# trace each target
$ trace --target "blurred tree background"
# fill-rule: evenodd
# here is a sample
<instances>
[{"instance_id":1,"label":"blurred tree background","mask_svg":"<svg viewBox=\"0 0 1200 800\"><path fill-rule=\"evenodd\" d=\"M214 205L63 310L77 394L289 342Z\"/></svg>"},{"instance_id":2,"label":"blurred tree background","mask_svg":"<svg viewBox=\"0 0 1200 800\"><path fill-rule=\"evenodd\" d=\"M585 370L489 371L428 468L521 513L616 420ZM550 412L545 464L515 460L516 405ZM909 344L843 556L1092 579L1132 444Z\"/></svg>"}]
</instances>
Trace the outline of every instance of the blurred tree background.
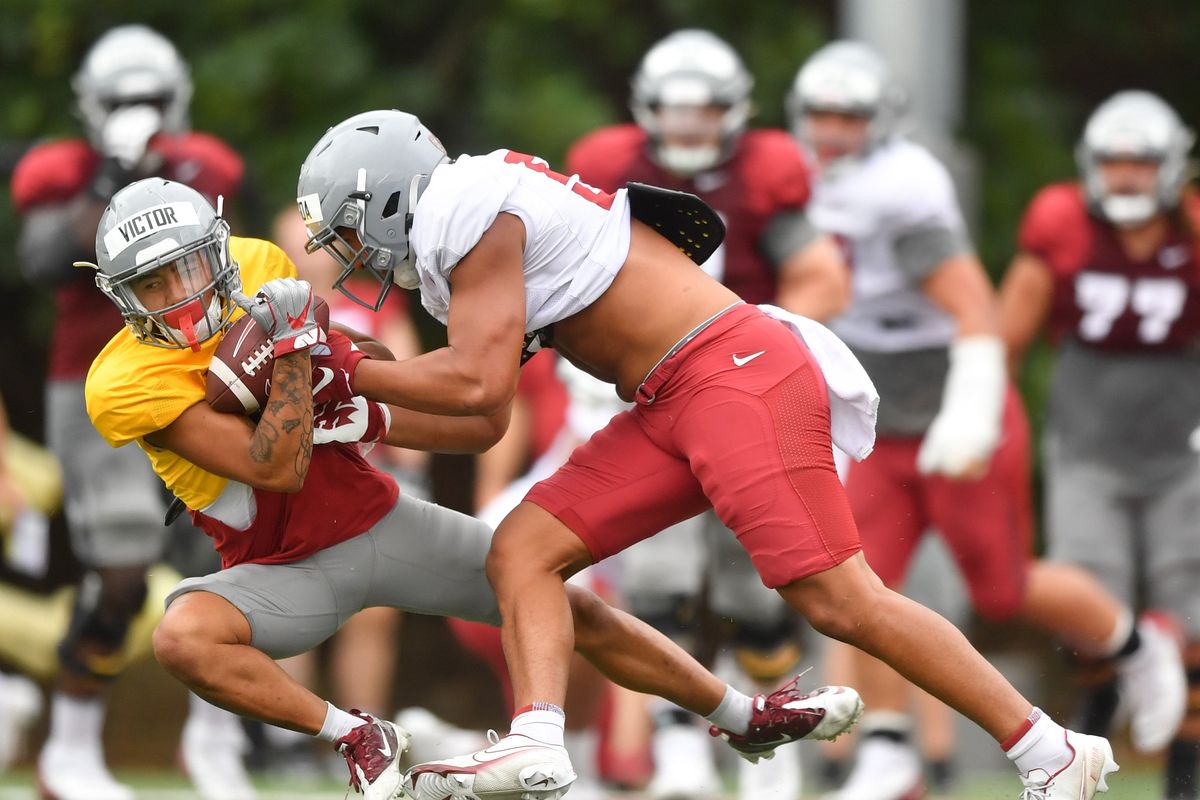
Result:
<instances>
[{"instance_id":1,"label":"blurred tree background","mask_svg":"<svg viewBox=\"0 0 1200 800\"><path fill-rule=\"evenodd\" d=\"M385 0L213 0L184 7L175 0L0 0L0 160L8 168L26 146L44 138L79 135L69 80L88 46L109 26L143 22L172 38L190 63L194 80L193 125L227 140L246 157L262 208L246 215L245 233L266 235L270 213L291 203L298 165L326 126L371 107L398 107L418 114L455 153L509 146L560 160L571 140L596 126L627 118L628 80L647 46L677 27L707 27L733 42L756 77L757 126L783 125L782 98L800 62L838 29L836 1L755 0L737 4L715 0L443 0L434 3ZM1073 176L1072 148L1083 120L1094 105L1116 89L1135 86L1159 92L1193 123L1200 118L1195 62L1200 49L1200 4L1191 0L1057 0L1014 0L1004 3L970 2L967 11L965 122L959 136L978 156L981 172L979 248L995 276L1012 254L1015 227L1025 203L1040 185ZM24 285L15 262L16 221L6 192L0 198L0 288L0 313L7 327L0 387L12 405L15 427L40 438L42 353L50 319L48 297Z\"/></svg>"}]
</instances>

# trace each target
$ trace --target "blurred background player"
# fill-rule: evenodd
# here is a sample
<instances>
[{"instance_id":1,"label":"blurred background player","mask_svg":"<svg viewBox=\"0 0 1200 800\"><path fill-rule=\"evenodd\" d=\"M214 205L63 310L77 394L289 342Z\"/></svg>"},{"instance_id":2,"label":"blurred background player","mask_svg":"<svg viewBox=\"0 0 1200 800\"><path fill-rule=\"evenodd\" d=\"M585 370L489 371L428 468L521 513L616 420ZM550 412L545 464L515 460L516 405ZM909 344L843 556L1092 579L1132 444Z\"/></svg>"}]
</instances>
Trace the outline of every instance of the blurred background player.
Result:
<instances>
[{"instance_id":1,"label":"blurred background player","mask_svg":"<svg viewBox=\"0 0 1200 800\"><path fill-rule=\"evenodd\" d=\"M1124 90L1105 101L1090 117L1076 151L1081 181L1048 185L1032 199L1020 228L1018 253L1005 276L1001 291L1002 329L1014 373L1039 333L1046 330L1056 350L1043 442L1046 483L1045 520L1051 559L1084 567L1126 604L1170 611L1184 626L1189 687L1188 713L1168 751L1164 797L1174 800L1197 799L1197 755L1200 750L1200 537L1195 526L1200 494L1197 430L1200 425L1200 270L1200 201L1187 184L1187 156L1194 138L1171 107L1154 94ZM1111 682L1094 693L1083 724L1098 730L1107 727L1116 708L1116 684Z\"/></svg>"},{"instance_id":2,"label":"blurred background player","mask_svg":"<svg viewBox=\"0 0 1200 800\"><path fill-rule=\"evenodd\" d=\"M102 743L106 684L116 676L118 658L130 622L146 598L146 568L162 556L167 533L162 487L139 452L111 449L92 428L84 406L83 380L95 355L124 324L118 311L100 292L88 271L72 269L75 260L93 261L96 225L110 196L133 179L158 174L187 183L212 200L237 193L243 174L242 160L215 137L189 131L188 111L192 88L187 66L170 41L142 25L110 29L88 52L72 83L87 138L50 142L29 150L14 170L11 195L23 221L18 250L27 279L55 292L56 315L46 389L47 441L64 466L66 516L75 555L86 570L67 636L60 645L61 668L51 703L50 734L38 758L38 777L44 795L59 800L129 800L134 792L114 779L105 765ZM242 733L237 718L192 696L179 754L184 767L206 800L241 800L255 796L241 764Z\"/></svg>"},{"instance_id":3,"label":"blurred background player","mask_svg":"<svg viewBox=\"0 0 1200 800\"><path fill-rule=\"evenodd\" d=\"M748 130L753 80L735 49L707 30L677 30L648 50L632 80L631 107L635 123L605 127L582 138L567 152L566 169L604 191L614 192L631 180L696 194L717 211L727 226L725 241L702 267L749 303L772 303L820 321L840 310L848 296L848 277L834 240L817 234L804 216L809 194L808 170L798 148L784 130ZM765 588L733 534L710 511L633 547L619 558L620 586L631 611L697 653L702 586L709 584L707 607L727 624L734 657L717 667L747 690L773 689L790 675L800 657L795 616L777 594ZM694 798L720 791L710 736L680 709L655 703L654 773L648 790L652 798ZM800 792L798 748L786 748L772 761L739 764L739 790L743 798L792 797ZM610 404L609 418L623 406Z\"/></svg>"},{"instance_id":4,"label":"blurred background player","mask_svg":"<svg viewBox=\"0 0 1200 800\"><path fill-rule=\"evenodd\" d=\"M1167 744L1183 715L1185 685L1175 639L1151 618L1135 626L1131 613L1083 570L1064 564L1031 561L1032 528L1028 425L1015 390L1008 384L992 286L972 249L948 172L928 151L898 134L904 95L880 56L861 42L836 41L818 50L800 69L787 102L794 132L820 165L809 212L816 227L839 236L851 268L853 292L849 308L830 323L867 369L881 395L876 449L869 459L848 466L846 487L868 561L886 585L902 585L914 550L927 527L935 528L945 540L965 578L976 612L989 619L1023 618L1097 656L1115 659L1130 701L1136 746L1147 751ZM854 655L855 672L867 706L856 764L837 800L904 800L924 793L919 760L909 743L908 686L898 674L865 654Z\"/></svg>"}]
</instances>

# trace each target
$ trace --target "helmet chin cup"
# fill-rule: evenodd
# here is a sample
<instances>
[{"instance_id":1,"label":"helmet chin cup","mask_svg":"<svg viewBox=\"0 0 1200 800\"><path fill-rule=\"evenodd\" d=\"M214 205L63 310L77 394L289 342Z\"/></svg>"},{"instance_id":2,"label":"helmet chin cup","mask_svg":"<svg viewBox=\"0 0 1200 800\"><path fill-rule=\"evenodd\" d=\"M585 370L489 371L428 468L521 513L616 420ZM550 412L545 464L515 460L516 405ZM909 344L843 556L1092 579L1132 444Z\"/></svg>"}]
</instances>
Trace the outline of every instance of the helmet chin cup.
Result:
<instances>
[{"instance_id":1,"label":"helmet chin cup","mask_svg":"<svg viewBox=\"0 0 1200 800\"><path fill-rule=\"evenodd\" d=\"M1152 219L1159 210L1159 206L1155 197L1147 194L1131 195L1108 195L1099 202L1101 212L1108 221L1120 227L1136 227Z\"/></svg>"},{"instance_id":2,"label":"helmet chin cup","mask_svg":"<svg viewBox=\"0 0 1200 800\"><path fill-rule=\"evenodd\" d=\"M710 145L695 147L672 146L663 144L656 148L657 159L662 167L675 174L685 177L689 177L714 168L721 161L722 149L719 145Z\"/></svg>"}]
</instances>

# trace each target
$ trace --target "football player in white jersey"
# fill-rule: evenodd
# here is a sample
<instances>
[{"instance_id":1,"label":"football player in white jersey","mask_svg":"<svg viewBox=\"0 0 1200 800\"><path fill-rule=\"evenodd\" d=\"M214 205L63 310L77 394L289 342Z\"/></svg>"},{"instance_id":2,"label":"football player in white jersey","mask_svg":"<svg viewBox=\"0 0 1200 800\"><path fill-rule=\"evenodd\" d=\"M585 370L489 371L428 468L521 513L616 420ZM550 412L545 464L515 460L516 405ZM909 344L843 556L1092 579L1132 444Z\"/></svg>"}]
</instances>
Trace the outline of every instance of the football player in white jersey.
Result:
<instances>
[{"instance_id":1,"label":"football player in white jersey","mask_svg":"<svg viewBox=\"0 0 1200 800\"><path fill-rule=\"evenodd\" d=\"M832 443L861 459L872 449L877 395L861 366L839 340L818 324L771 307L750 307L696 267L720 242L719 220L696 197L634 184L609 195L551 170L545 161L505 150L453 160L414 116L396 110L359 113L331 129L316 144L301 169L297 201L317 245L341 259L347 276L362 267L403 288L419 289L423 306L448 327L448 346L405 361L361 365L353 378L355 391L412 409L451 416L506 407L515 389L522 351L550 344L568 360L616 386L619 397L637 404L609 423L504 519L493 540L486 567L501 608L505 649L518 710L509 734L481 752L415 766L405 778L405 790L418 800L485 794L498 799L562 797L574 775L562 745L563 705L572 638L563 580L581 569L712 505L749 553L763 581L822 632L865 649L978 723L1007 749L1029 794L1052 800L1092 799L1117 767L1106 739L1066 731L1029 703L945 619L885 588L862 557L856 526L833 464ZM728 695L712 713L713 731L750 760L765 756L766 747L799 738L826 738L860 711L855 693L833 690L803 698L794 686L744 705ZM808 726L797 724L795 709L816 707Z\"/></svg>"},{"instance_id":2,"label":"football player in white jersey","mask_svg":"<svg viewBox=\"0 0 1200 800\"><path fill-rule=\"evenodd\" d=\"M841 238L852 270L852 298L848 309L830 324L863 363L881 395L877 447L870 460L850 465L845 483L868 561L887 586L900 586L916 546L927 527L939 531L961 569L977 612L990 619L1022 618L1094 655L1114 659L1130 695L1135 745L1148 751L1167 743L1182 717L1184 686L1178 646L1161 627L1148 620L1136 625L1131 613L1085 572L1070 565L1033 561L1029 469L1029 432L1020 401L1007 379L993 288L972 248L947 170L925 149L897 133L903 95L880 56L862 43L838 40L820 49L800 68L787 102L795 134L821 164L808 213L816 226ZM908 692L904 677L866 654L858 654L855 667L869 709L856 765L837 797L841 800L901 800L922 794L921 764L908 742Z\"/></svg>"}]
</instances>

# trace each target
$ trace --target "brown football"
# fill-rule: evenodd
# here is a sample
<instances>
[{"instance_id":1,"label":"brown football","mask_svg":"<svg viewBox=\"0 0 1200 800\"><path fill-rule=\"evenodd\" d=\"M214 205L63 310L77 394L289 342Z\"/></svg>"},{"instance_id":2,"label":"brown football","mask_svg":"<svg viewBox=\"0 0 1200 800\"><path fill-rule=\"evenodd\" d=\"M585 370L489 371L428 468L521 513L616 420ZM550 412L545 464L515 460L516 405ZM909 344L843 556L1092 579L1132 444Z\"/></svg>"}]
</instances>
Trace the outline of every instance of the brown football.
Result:
<instances>
[{"instance_id":1,"label":"brown football","mask_svg":"<svg viewBox=\"0 0 1200 800\"><path fill-rule=\"evenodd\" d=\"M251 415L258 413L268 396L273 368L273 347L262 328L248 315L244 315L226 331L213 356L206 377L206 400L212 408L221 412ZM329 308L325 301L317 295L313 312L320 327L327 332L329 327Z\"/></svg>"}]
</instances>

